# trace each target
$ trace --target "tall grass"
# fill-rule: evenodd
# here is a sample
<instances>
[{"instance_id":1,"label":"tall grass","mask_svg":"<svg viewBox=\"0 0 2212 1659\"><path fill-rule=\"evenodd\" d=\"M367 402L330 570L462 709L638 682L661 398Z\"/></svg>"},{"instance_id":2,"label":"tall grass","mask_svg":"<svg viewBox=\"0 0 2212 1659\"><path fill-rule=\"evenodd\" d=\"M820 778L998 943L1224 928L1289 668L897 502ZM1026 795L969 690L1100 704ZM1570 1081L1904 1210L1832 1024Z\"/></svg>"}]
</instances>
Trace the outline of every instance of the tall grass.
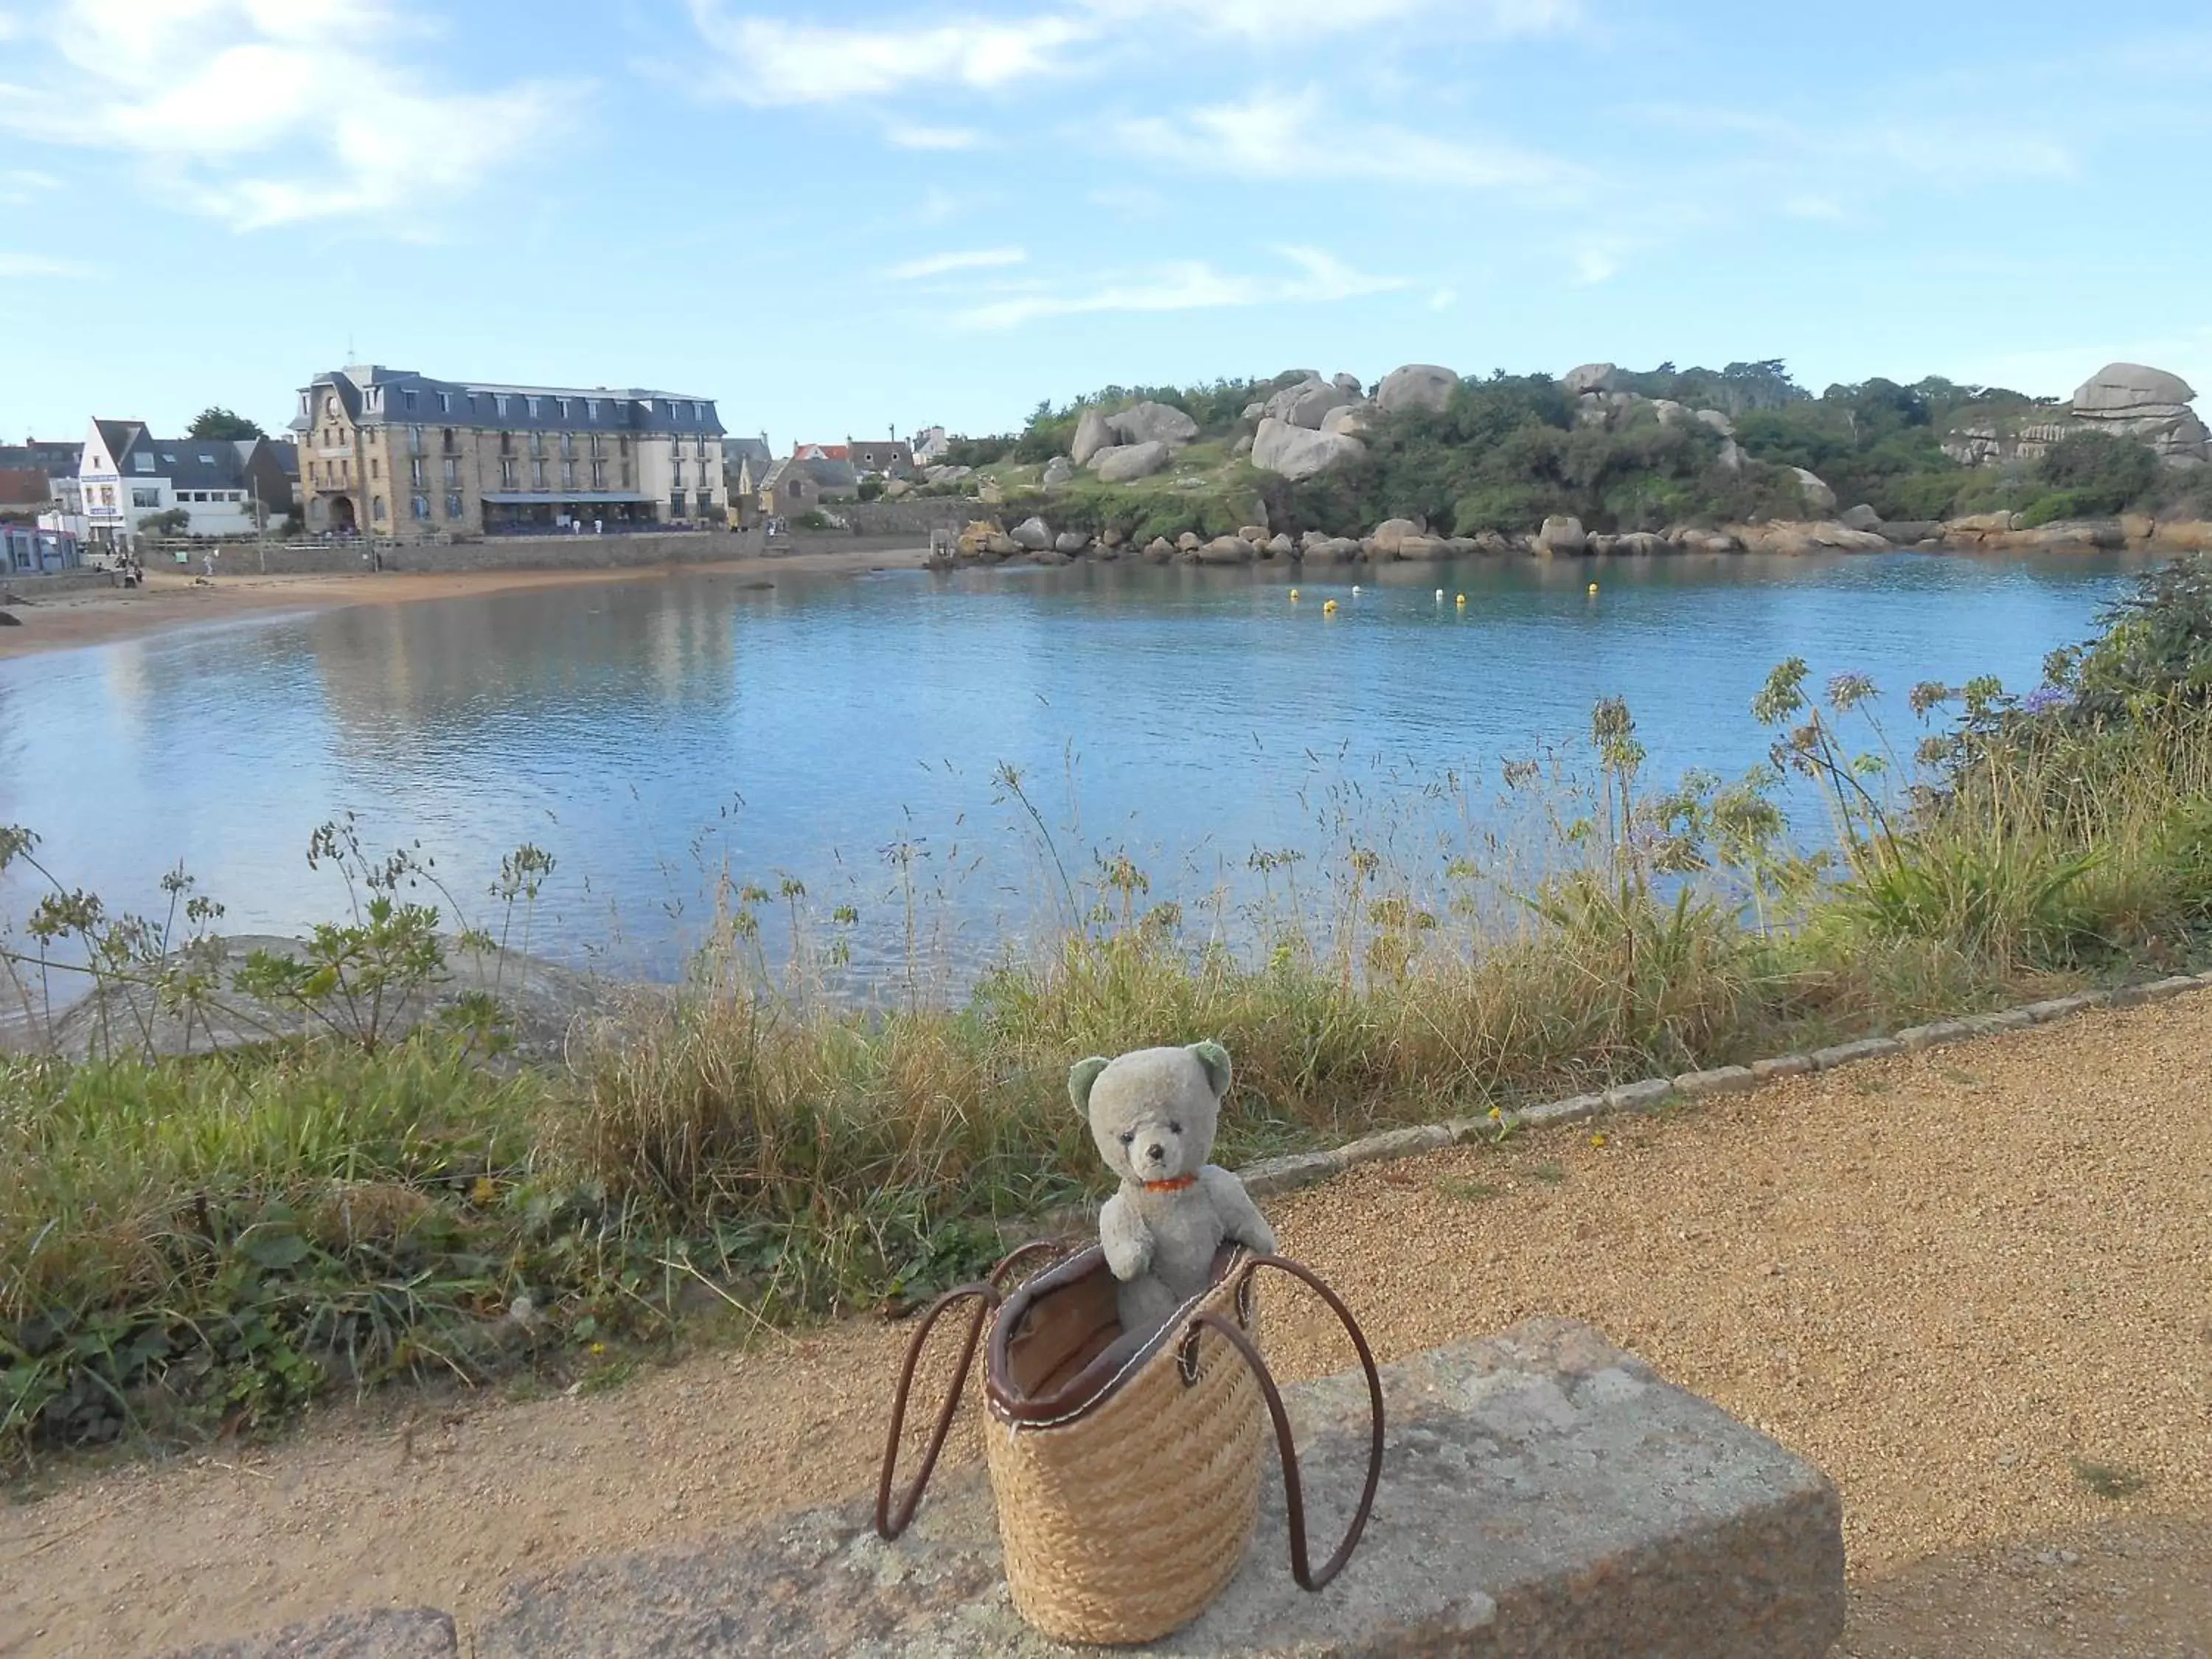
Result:
<instances>
[{"instance_id":1,"label":"tall grass","mask_svg":"<svg viewBox=\"0 0 2212 1659\"><path fill-rule=\"evenodd\" d=\"M687 1306L735 1303L757 1320L914 1299L994 1255L1004 1227L1098 1189L1097 1162L1064 1090L1073 1060L1146 1043L1218 1038L1237 1063L1218 1155L1226 1161L1631 1078L1723 1064L2195 955L2212 916L2212 714L2191 673L2130 672L2115 703L2102 648L2055 665L2051 686L2021 702L1978 684L1913 760L1898 752L1871 687L1846 676L1814 695L1800 663L1778 669L1758 709L1776 732L1771 764L1734 783L1701 776L1650 789L1630 711L1610 702L1595 712L1584 782L1567 791L1522 768L1525 823L1486 843L1493 856L1406 866L1375 853L1390 836L1352 814L1334 857L1255 856L1277 898L1231 938L1220 916L1146 902L1150 882L1125 854L1102 854L1082 883L1040 813L1027 813L1073 921L1037 951L1010 955L969 993L932 995L933 963L917 955L885 1005L856 1007L828 989L845 916L814 931L797 889L734 888L691 979L581 1033L565 1066L488 1066L463 1034L426 1029L403 1042L289 1041L228 1056L0 1060L0 1459L141 1430L180 1437L276 1420L322 1392L409 1375L481 1376L526 1362L570 1373L604 1340L664 1336ZM1794 770L1828 812L1821 834L1788 824L1776 802ZM762 911L787 908L793 949L777 964L762 950ZM1934 720L1954 694L1922 687L1913 710ZM2212 659L2212 582L2201 628L2184 633Z\"/></svg>"}]
</instances>

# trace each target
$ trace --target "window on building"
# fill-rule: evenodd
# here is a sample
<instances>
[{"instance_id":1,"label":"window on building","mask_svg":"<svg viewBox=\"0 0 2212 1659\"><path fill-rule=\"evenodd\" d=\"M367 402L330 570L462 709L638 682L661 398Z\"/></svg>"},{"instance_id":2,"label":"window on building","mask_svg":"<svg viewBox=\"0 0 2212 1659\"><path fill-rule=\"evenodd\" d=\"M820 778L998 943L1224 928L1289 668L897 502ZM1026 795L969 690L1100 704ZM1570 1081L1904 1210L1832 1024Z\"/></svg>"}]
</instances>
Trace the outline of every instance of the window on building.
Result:
<instances>
[{"instance_id":1,"label":"window on building","mask_svg":"<svg viewBox=\"0 0 2212 1659\"><path fill-rule=\"evenodd\" d=\"M442 412L451 413L452 402L451 395L444 392L441 392L436 394L439 410Z\"/></svg>"},{"instance_id":2,"label":"window on building","mask_svg":"<svg viewBox=\"0 0 2212 1659\"><path fill-rule=\"evenodd\" d=\"M532 465L532 488L536 490L545 490L548 487L546 465L542 459L533 461Z\"/></svg>"},{"instance_id":3,"label":"window on building","mask_svg":"<svg viewBox=\"0 0 2212 1659\"><path fill-rule=\"evenodd\" d=\"M544 453L544 435L542 432L534 430L529 434L529 453L533 457L542 457Z\"/></svg>"},{"instance_id":4,"label":"window on building","mask_svg":"<svg viewBox=\"0 0 2212 1659\"><path fill-rule=\"evenodd\" d=\"M532 396L526 398L527 415L533 419L540 417L542 399L538 397Z\"/></svg>"},{"instance_id":5,"label":"window on building","mask_svg":"<svg viewBox=\"0 0 2212 1659\"><path fill-rule=\"evenodd\" d=\"M702 434L696 440L696 453L697 456L702 459L706 457L708 452L706 437Z\"/></svg>"},{"instance_id":6,"label":"window on building","mask_svg":"<svg viewBox=\"0 0 2212 1659\"><path fill-rule=\"evenodd\" d=\"M441 451L447 454L457 454L459 451L457 430L452 428L445 428L441 433Z\"/></svg>"},{"instance_id":7,"label":"window on building","mask_svg":"<svg viewBox=\"0 0 2212 1659\"><path fill-rule=\"evenodd\" d=\"M384 522L387 516L385 498L379 495L372 498L372 514L374 520L379 523Z\"/></svg>"},{"instance_id":8,"label":"window on building","mask_svg":"<svg viewBox=\"0 0 2212 1659\"><path fill-rule=\"evenodd\" d=\"M502 459L500 464L501 489L511 491L517 487L517 464L513 459Z\"/></svg>"},{"instance_id":9,"label":"window on building","mask_svg":"<svg viewBox=\"0 0 2212 1659\"><path fill-rule=\"evenodd\" d=\"M604 491L606 488L606 463L603 460L593 460L591 465L592 488L596 491Z\"/></svg>"},{"instance_id":10,"label":"window on building","mask_svg":"<svg viewBox=\"0 0 2212 1659\"><path fill-rule=\"evenodd\" d=\"M562 398L556 400L559 417L565 421L568 418L570 412L570 400L565 398Z\"/></svg>"},{"instance_id":11,"label":"window on building","mask_svg":"<svg viewBox=\"0 0 2212 1659\"><path fill-rule=\"evenodd\" d=\"M680 519L686 516L686 497L684 492L678 490L672 493L671 502L671 519Z\"/></svg>"},{"instance_id":12,"label":"window on building","mask_svg":"<svg viewBox=\"0 0 2212 1659\"><path fill-rule=\"evenodd\" d=\"M574 489L575 486L576 471L574 461L563 461L561 466L561 477L562 487L565 489Z\"/></svg>"},{"instance_id":13,"label":"window on building","mask_svg":"<svg viewBox=\"0 0 2212 1659\"><path fill-rule=\"evenodd\" d=\"M149 453L141 453L134 457L134 471L142 473L151 473L155 468L155 456Z\"/></svg>"},{"instance_id":14,"label":"window on building","mask_svg":"<svg viewBox=\"0 0 2212 1659\"><path fill-rule=\"evenodd\" d=\"M411 497L410 506L412 517L418 521L428 521L431 516L429 499L427 495L417 494Z\"/></svg>"},{"instance_id":15,"label":"window on building","mask_svg":"<svg viewBox=\"0 0 2212 1659\"><path fill-rule=\"evenodd\" d=\"M574 457L574 436L573 433L564 431L559 436L559 448L561 455L565 458Z\"/></svg>"},{"instance_id":16,"label":"window on building","mask_svg":"<svg viewBox=\"0 0 2212 1659\"><path fill-rule=\"evenodd\" d=\"M407 410L414 410L417 405L417 392L411 389L403 391L403 406Z\"/></svg>"},{"instance_id":17,"label":"window on building","mask_svg":"<svg viewBox=\"0 0 2212 1659\"><path fill-rule=\"evenodd\" d=\"M133 507L140 508L157 508L160 504L160 493L158 489L134 489L131 493Z\"/></svg>"},{"instance_id":18,"label":"window on building","mask_svg":"<svg viewBox=\"0 0 2212 1659\"><path fill-rule=\"evenodd\" d=\"M600 403L599 399L586 399L586 419L596 422L600 417Z\"/></svg>"},{"instance_id":19,"label":"window on building","mask_svg":"<svg viewBox=\"0 0 2212 1659\"><path fill-rule=\"evenodd\" d=\"M426 482L426 468L424 459L418 456L410 459L410 482L411 485L419 487Z\"/></svg>"},{"instance_id":20,"label":"window on building","mask_svg":"<svg viewBox=\"0 0 2212 1659\"><path fill-rule=\"evenodd\" d=\"M444 482L449 486L459 483L459 480L458 460L451 456L445 459L443 468Z\"/></svg>"},{"instance_id":21,"label":"window on building","mask_svg":"<svg viewBox=\"0 0 2212 1659\"><path fill-rule=\"evenodd\" d=\"M690 404L691 416L695 422L703 420L702 404L695 401Z\"/></svg>"},{"instance_id":22,"label":"window on building","mask_svg":"<svg viewBox=\"0 0 2212 1659\"><path fill-rule=\"evenodd\" d=\"M505 394L495 394L494 400L495 413L501 419L506 418L508 413L508 397Z\"/></svg>"},{"instance_id":23,"label":"window on building","mask_svg":"<svg viewBox=\"0 0 2212 1659\"><path fill-rule=\"evenodd\" d=\"M683 488L685 483L684 462L680 459L674 461L672 482L674 487L679 489Z\"/></svg>"},{"instance_id":24,"label":"window on building","mask_svg":"<svg viewBox=\"0 0 2212 1659\"><path fill-rule=\"evenodd\" d=\"M372 456L370 465L370 476L373 480L380 477L380 459Z\"/></svg>"},{"instance_id":25,"label":"window on building","mask_svg":"<svg viewBox=\"0 0 2212 1659\"><path fill-rule=\"evenodd\" d=\"M459 520L465 517L465 507L462 494L458 491L447 492L446 499L446 515L448 520Z\"/></svg>"},{"instance_id":26,"label":"window on building","mask_svg":"<svg viewBox=\"0 0 2212 1659\"><path fill-rule=\"evenodd\" d=\"M618 435L617 440L617 453L627 458L629 453L629 446L627 435Z\"/></svg>"},{"instance_id":27,"label":"window on building","mask_svg":"<svg viewBox=\"0 0 2212 1659\"><path fill-rule=\"evenodd\" d=\"M632 481L632 474L630 464L626 460L620 465L620 488L626 491L631 488Z\"/></svg>"},{"instance_id":28,"label":"window on building","mask_svg":"<svg viewBox=\"0 0 2212 1659\"><path fill-rule=\"evenodd\" d=\"M423 429L420 425L412 425L408 428L408 443L410 454L418 455L422 454L424 447Z\"/></svg>"}]
</instances>

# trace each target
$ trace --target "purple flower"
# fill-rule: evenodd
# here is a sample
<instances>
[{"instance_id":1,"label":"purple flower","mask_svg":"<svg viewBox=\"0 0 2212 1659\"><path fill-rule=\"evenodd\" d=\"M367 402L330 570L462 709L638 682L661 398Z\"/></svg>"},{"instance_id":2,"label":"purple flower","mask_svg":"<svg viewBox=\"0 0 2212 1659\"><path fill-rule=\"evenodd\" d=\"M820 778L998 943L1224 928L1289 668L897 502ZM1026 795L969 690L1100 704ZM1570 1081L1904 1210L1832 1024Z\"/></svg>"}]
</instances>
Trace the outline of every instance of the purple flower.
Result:
<instances>
[{"instance_id":1,"label":"purple flower","mask_svg":"<svg viewBox=\"0 0 2212 1659\"><path fill-rule=\"evenodd\" d=\"M2028 693L2021 701L2020 706L2024 712L2035 715L2045 714L2069 707L2073 700L2070 693L2062 688L2045 684Z\"/></svg>"}]
</instances>

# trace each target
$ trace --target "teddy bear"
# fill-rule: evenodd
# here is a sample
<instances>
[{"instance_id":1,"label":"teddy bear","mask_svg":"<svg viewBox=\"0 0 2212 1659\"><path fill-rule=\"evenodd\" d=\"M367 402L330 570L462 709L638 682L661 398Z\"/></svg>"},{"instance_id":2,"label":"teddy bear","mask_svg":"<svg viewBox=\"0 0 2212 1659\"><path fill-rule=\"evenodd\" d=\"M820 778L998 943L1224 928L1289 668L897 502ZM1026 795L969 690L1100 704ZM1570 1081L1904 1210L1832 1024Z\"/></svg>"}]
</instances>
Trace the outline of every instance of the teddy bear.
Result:
<instances>
[{"instance_id":1,"label":"teddy bear","mask_svg":"<svg viewBox=\"0 0 2212 1659\"><path fill-rule=\"evenodd\" d=\"M1220 1044L1205 1041L1188 1047L1164 1047L1084 1060L1071 1070L1071 1100L1086 1115L1097 1150L1121 1184L1101 1211L1100 1235L1106 1261L1118 1281L1119 1316L1125 1334L1154 1332L1211 1284L1215 1255L1224 1242L1267 1255L1276 1250L1273 1232L1237 1175L1206 1162L1215 1138L1219 1107L1231 1084L1231 1056Z\"/></svg>"}]
</instances>

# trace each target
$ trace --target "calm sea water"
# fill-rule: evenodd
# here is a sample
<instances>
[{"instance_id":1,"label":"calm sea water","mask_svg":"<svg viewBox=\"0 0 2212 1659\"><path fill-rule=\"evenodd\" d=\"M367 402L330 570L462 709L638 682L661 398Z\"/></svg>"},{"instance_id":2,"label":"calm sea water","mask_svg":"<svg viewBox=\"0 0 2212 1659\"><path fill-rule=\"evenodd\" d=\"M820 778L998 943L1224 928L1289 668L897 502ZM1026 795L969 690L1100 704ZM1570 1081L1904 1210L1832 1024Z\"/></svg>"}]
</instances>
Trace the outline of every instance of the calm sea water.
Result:
<instances>
[{"instance_id":1,"label":"calm sea water","mask_svg":"<svg viewBox=\"0 0 2212 1659\"><path fill-rule=\"evenodd\" d=\"M378 845L419 841L464 899L477 904L503 851L526 839L559 858L533 945L633 971L672 973L712 911L714 876L804 882L814 908L854 904L862 964L902 954L909 884L938 945L969 960L1052 913L1061 887L1051 850L994 773L1016 767L1073 882L1094 871L1097 851L1124 848L1153 878L1152 900L1253 886L1253 850L1323 848L1340 815L1379 821L1416 846L1462 836L1495 792L1500 762L1580 738L1595 698L1626 696L1659 778L1696 766L1736 773L1766 752L1748 703L1777 659L1802 654L1818 676L1863 670L1889 692L1899 726L1910 684L1992 672L2025 690L2050 647L2082 637L2133 568L2114 556L1984 559L1904 555L1829 560L1728 558L1420 568L1316 574L1094 567L823 580L707 575L267 619L0 663L0 821L36 828L58 875L129 907L157 905L159 875L182 860L228 908L230 930L293 931L337 909L342 893L303 859L314 825L349 809ZM0 888L0 912L21 919L26 890Z\"/></svg>"}]
</instances>

